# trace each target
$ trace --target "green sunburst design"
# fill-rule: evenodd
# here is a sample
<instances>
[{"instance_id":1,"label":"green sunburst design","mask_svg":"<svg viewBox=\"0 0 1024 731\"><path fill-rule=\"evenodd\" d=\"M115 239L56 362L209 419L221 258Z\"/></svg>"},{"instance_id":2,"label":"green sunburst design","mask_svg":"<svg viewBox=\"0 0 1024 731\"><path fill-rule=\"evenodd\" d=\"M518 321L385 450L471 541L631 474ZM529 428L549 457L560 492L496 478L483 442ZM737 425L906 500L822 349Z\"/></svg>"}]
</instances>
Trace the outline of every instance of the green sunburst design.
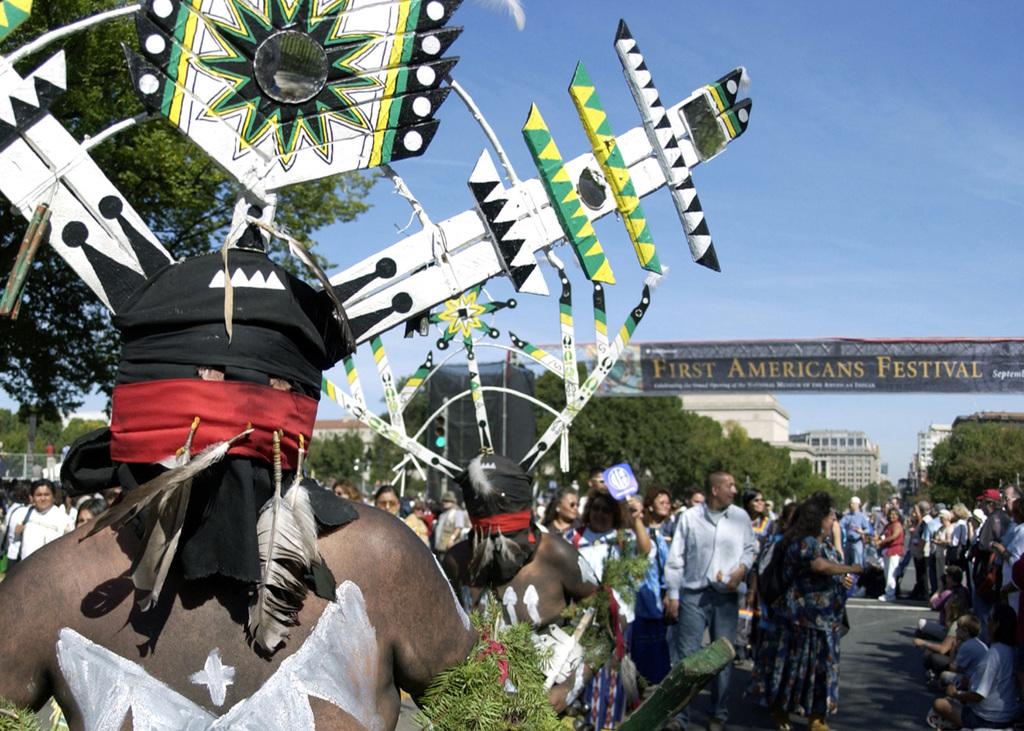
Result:
<instances>
[{"instance_id":1,"label":"green sunburst design","mask_svg":"<svg viewBox=\"0 0 1024 731\"><path fill-rule=\"evenodd\" d=\"M372 131L373 123L350 96L352 92L385 87L380 80L371 76L361 76L356 64L385 34L381 33L344 33L340 31L341 19L351 0L335 0L316 12L317 0L263 0L262 9L257 9L240 0L224 0L234 22L205 16L206 28L217 40L223 50L196 54L194 64L198 70L226 82L225 90L208 103L208 116L214 118L242 114L243 122L239 131L241 148L256 146L268 135L273 135L282 163L288 165L304 137L325 161L330 161L332 143L327 120L332 119L359 131ZM315 97L301 104L290 104L276 101L265 93L255 78L253 60L260 45L267 37L283 29L302 31L331 55L327 84Z\"/></svg>"}]
</instances>

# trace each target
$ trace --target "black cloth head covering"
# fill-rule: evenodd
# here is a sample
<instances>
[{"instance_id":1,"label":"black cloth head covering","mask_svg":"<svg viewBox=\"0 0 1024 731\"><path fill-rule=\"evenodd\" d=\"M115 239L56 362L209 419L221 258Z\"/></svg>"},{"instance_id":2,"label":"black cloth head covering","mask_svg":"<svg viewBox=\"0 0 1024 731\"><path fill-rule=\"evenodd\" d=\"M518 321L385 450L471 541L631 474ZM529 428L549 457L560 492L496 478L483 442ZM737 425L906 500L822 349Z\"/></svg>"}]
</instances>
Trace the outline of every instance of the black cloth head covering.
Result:
<instances>
[{"instance_id":1,"label":"black cloth head covering","mask_svg":"<svg viewBox=\"0 0 1024 731\"><path fill-rule=\"evenodd\" d=\"M466 470L460 477L459 482L464 494L467 511L473 519L508 513L515 513L532 507L533 500L532 479L517 462L500 455L480 455L472 460Z\"/></svg>"},{"instance_id":2,"label":"black cloth head covering","mask_svg":"<svg viewBox=\"0 0 1024 731\"><path fill-rule=\"evenodd\" d=\"M284 270L262 251L234 248L228 252L227 276L232 288L232 336L229 341L225 320L225 267L221 252L191 258L156 270L120 303L113 321L124 336L117 384L177 378L198 378L198 365L223 369L225 378L269 385L269 377L283 378L304 395L319 399L322 373L356 347L346 320L338 316L330 298ZM258 512L274 493L271 466L262 460L232 455L195 477L177 554L186 579L218 575L256 584L261 579L256 531ZM164 467L138 462L112 463L109 428L85 436L73 445L61 476L77 495L117 485L128 492L156 476ZM321 529L331 529L358 518L352 505L312 482L308 487L314 512ZM334 586L324 576L311 577L318 590L329 586L325 598L333 598ZM294 474L285 473L282 485L290 485Z\"/></svg>"},{"instance_id":3,"label":"black cloth head covering","mask_svg":"<svg viewBox=\"0 0 1024 731\"><path fill-rule=\"evenodd\" d=\"M472 460L459 479L471 521L532 509L533 495L531 478L518 463L500 455L480 455ZM531 518L529 528L507 532L476 526L472 535L472 548L469 568L471 585L495 588L507 583L534 555L536 544Z\"/></svg>"},{"instance_id":4,"label":"black cloth head covering","mask_svg":"<svg viewBox=\"0 0 1024 731\"><path fill-rule=\"evenodd\" d=\"M347 321L339 321L334 305L324 291L317 291L279 266L263 252L233 248L228 254L228 276L232 291L232 337L228 338L225 323L225 266L220 252L199 256L164 267L147 280L120 307L113 321L124 337L118 383L181 377L187 371L179 366L211 366L224 368L228 377L237 372L239 380L260 380L256 373L285 379L311 397L318 398L322 373L356 348Z\"/></svg>"}]
</instances>

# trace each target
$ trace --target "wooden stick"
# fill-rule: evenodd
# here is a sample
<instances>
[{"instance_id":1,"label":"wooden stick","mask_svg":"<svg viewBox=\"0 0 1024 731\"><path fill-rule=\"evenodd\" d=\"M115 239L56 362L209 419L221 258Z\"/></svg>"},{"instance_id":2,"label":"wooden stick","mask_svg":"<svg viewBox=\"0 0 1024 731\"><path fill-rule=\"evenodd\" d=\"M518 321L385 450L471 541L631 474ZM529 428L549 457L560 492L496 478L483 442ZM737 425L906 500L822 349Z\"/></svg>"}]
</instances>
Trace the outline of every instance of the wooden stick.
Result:
<instances>
[{"instance_id":1,"label":"wooden stick","mask_svg":"<svg viewBox=\"0 0 1024 731\"><path fill-rule=\"evenodd\" d=\"M735 658L735 650L728 640L721 638L677 663L644 703L619 726L620 731L642 731L659 728L690 702L715 676Z\"/></svg>"},{"instance_id":2,"label":"wooden stick","mask_svg":"<svg viewBox=\"0 0 1024 731\"><path fill-rule=\"evenodd\" d=\"M31 245L42 222L43 217L49 208L44 204L39 204L35 210L21 242L19 249L4 291L3 297L0 301L0 315L9 315L17 299L18 286L17 282L19 273L22 269L24 261L28 258Z\"/></svg>"}]
</instances>

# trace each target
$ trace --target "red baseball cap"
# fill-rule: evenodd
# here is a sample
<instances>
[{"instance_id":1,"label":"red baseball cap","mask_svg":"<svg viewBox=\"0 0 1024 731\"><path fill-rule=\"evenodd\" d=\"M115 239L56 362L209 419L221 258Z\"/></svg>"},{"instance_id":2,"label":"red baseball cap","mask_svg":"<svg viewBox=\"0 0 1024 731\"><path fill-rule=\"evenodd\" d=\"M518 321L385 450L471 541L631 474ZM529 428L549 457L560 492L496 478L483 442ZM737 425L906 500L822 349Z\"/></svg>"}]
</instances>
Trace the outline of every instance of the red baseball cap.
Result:
<instances>
[{"instance_id":1,"label":"red baseball cap","mask_svg":"<svg viewBox=\"0 0 1024 731\"><path fill-rule=\"evenodd\" d=\"M1001 495L998 489L990 488L983 491L984 492L976 497L976 501L986 500L997 502L1001 500Z\"/></svg>"}]
</instances>

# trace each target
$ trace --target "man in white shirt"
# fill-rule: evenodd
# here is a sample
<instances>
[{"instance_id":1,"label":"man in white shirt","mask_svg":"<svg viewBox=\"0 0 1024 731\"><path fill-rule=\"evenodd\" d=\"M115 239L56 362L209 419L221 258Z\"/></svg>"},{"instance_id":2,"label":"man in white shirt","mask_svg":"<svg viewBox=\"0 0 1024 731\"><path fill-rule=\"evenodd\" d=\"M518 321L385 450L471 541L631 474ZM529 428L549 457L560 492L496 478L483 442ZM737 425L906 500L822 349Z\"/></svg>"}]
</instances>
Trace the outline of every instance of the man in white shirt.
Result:
<instances>
[{"instance_id":1,"label":"man in white shirt","mask_svg":"<svg viewBox=\"0 0 1024 731\"><path fill-rule=\"evenodd\" d=\"M714 472L708 478L705 502L684 512L677 523L665 569L667 596L665 609L667 621L678 621L676 644L678 656L684 658L699 650L705 630L709 630L712 641L722 637L735 644L739 607L739 592L754 558L756 544L750 519L747 512L732 504L737 493L733 476L725 472ZM712 731L723 731L728 716L727 697L732 666L727 666L717 677L711 691L712 717L708 728ZM685 709L677 718L684 728L689 715Z\"/></svg>"}]
</instances>

